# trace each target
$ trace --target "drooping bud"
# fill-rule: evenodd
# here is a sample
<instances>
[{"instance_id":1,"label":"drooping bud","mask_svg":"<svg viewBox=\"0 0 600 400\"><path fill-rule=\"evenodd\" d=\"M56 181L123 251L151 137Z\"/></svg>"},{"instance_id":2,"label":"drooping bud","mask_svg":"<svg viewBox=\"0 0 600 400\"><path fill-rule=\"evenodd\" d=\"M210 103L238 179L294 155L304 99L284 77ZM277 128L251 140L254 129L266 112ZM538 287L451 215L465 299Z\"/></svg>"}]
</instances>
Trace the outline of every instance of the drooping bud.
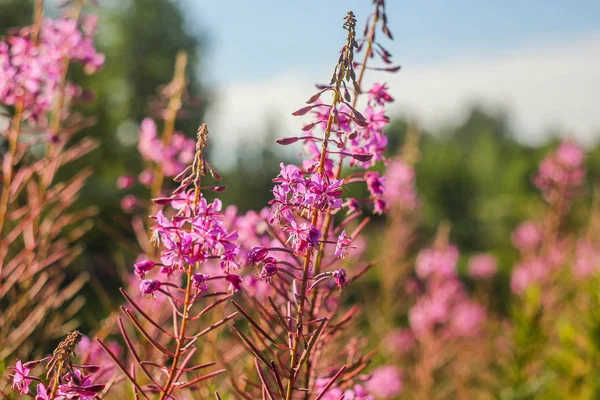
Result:
<instances>
[{"instance_id":1,"label":"drooping bud","mask_svg":"<svg viewBox=\"0 0 600 400\"><path fill-rule=\"evenodd\" d=\"M146 278L145 277L146 273L153 269L155 265L154 261L149 260L145 260L134 264L134 273L142 279Z\"/></svg>"},{"instance_id":2,"label":"drooping bud","mask_svg":"<svg viewBox=\"0 0 600 400\"><path fill-rule=\"evenodd\" d=\"M139 287L141 292L144 296L151 297L155 297L155 292L160 289L161 285L161 282L157 280L153 280L145 279L140 282L140 286Z\"/></svg>"},{"instance_id":3,"label":"drooping bud","mask_svg":"<svg viewBox=\"0 0 600 400\"><path fill-rule=\"evenodd\" d=\"M260 262L264 260L268 254L268 250L266 247L262 246L255 246L249 252L247 257L247 261L249 265L255 265Z\"/></svg>"},{"instance_id":4,"label":"drooping bud","mask_svg":"<svg viewBox=\"0 0 600 400\"><path fill-rule=\"evenodd\" d=\"M347 277L346 273L344 269L336 269L333 274L334 279L338 287L342 288L346 283L346 277Z\"/></svg>"}]
</instances>

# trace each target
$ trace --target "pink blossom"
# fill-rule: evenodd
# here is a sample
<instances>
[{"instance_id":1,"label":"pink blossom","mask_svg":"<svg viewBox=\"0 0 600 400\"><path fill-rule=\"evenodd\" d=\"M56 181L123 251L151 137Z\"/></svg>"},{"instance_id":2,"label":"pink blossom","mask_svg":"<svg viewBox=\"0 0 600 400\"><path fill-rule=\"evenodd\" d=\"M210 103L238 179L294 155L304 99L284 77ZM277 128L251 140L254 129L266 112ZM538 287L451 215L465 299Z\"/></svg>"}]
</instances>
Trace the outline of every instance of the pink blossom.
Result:
<instances>
[{"instance_id":1,"label":"pink blossom","mask_svg":"<svg viewBox=\"0 0 600 400\"><path fill-rule=\"evenodd\" d=\"M144 279L146 274L151 270L154 268L155 264L153 261L149 260L143 260L145 261L141 261L134 264L134 271L136 275L143 279Z\"/></svg>"},{"instance_id":2,"label":"pink blossom","mask_svg":"<svg viewBox=\"0 0 600 400\"><path fill-rule=\"evenodd\" d=\"M581 241L576 245L575 260L573 266L575 276L582 278L588 277L598 273L600 270L600 246L595 245L587 241Z\"/></svg>"},{"instance_id":3,"label":"pink blossom","mask_svg":"<svg viewBox=\"0 0 600 400\"><path fill-rule=\"evenodd\" d=\"M255 265L259 263L265 259L269 253L268 249L264 246L254 246L248 254L247 259L247 264L250 265Z\"/></svg>"},{"instance_id":4,"label":"pink blossom","mask_svg":"<svg viewBox=\"0 0 600 400\"><path fill-rule=\"evenodd\" d=\"M470 301L464 300L455 305L450 320L450 329L454 336L459 337L473 337L477 335L484 319L486 314L484 308L478 304Z\"/></svg>"},{"instance_id":5,"label":"pink blossom","mask_svg":"<svg viewBox=\"0 0 600 400\"><path fill-rule=\"evenodd\" d=\"M133 195L127 195L122 198L121 203L121 207L124 211L128 213L133 211L138 205L139 204L139 200Z\"/></svg>"},{"instance_id":6,"label":"pink blossom","mask_svg":"<svg viewBox=\"0 0 600 400\"><path fill-rule=\"evenodd\" d=\"M386 84L374 83L369 92L369 102L374 102L379 105L383 105L388 102L393 102L394 100L391 95L389 95L387 86Z\"/></svg>"},{"instance_id":7,"label":"pink blossom","mask_svg":"<svg viewBox=\"0 0 600 400\"><path fill-rule=\"evenodd\" d=\"M208 286L206 283L210 276L198 273L193 273L192 278L193 284L192 282L193 287L196 292L197 293L208 290Z\"/></svg>"},{"instance_id":8,"label":"pink blossom","mask_svg":"<svg viewBox=\"0 0 600 400\"><path fill-rule=\"evenodd\" d=\"M387 399L396 398L402 392L403 386L403 377L399 370L395 366L389 365L384 365L374 370L370 378L365 385L366 389L372 394L379 398Z\"/></svg>"},{"instance_id":9,"label":"pink blossom","mask_svg":"<svg viewBox=\"0 0 600 400\"><path fill-rule=\"evenodd\" d=\"M31 369L24 366L21 360L18 360L15 365L15 367L9 367L15 372L11 374L12 378L12 390L18 390L19 394L24 395L29 394L29 386L32 381L29 375Z\"/></svg>"},{"instance_id":10,"label":"pink blossom","mask_svg":"<svg viewBox=\"0 0 600 400\"><path fill-rule=\"evenodd\" d=\"M123 175L118 178L117 181L117 187L122 190L128 189L128 188L132 187L135 181L134 177L132 175L126 174L128 175Z\"/></svg>"},{"instance_id":11,"label":"pink blossom","mask_svg":"<svg viewBox=\"0 0 600 400\"><path fill-rule=\"evenodd\" d=\"M151 186L154 178L154 172L150 169L144 169L138 176L138 180L142 185L147 186Z\"/></svg>"},{"instance_id":12,"label":"pink blossom","mask_svg":"<svg viewBox=\"0 0 600 400\"><path fill-rule=\"evenodd\" d=\"M533 258L516 265L513 270L511 277L511 289L513 293L520 294L524 292L528 288L534 284L541 283L545 280L548 275L548 265L542 258Z\"/></svg>"},{"instance_id":13,"label":"pink blossom","mask_svg":"<svg viewBox=\"0 0 600 400\"><path fill-rule=\"evenodd\" d=\"M38 383L37 388L37 393L35 399L36 400L50 400L50 397L48 392L47 389L43 383Z\"/></svg>"},{"instance_id":14,"label":"pink blossom","mask_svg":"<svg viewBox=\"0 0 600 400\"><path fill-rule=\"evenodd\" d=\"M578 168L582 163L584 159L585 155L583 150L574 142L570 140L566 140L560 144L556 151L556 155L558 162L567 168L572 169Z\"/></svg>"},{"instance_id":15,"label":"pink blossom","mask_svg":"<svg viewBox=\"0 0 600 400\"><path fill-rule=\"evenodd\" d=\"M234 274L228 274L225 278L227 282L229 282L231 286L234 291L238 291L241 290L241 285L243 280L241 276Z\"/></svg>"},{"instance_id":16,"label":"pink blossom","mask_svg":"<svg viewBox=\"0 0 600 400\"><path fill-rule=\"evenodd\" d=\"M444 276L454 276L456 273L456 267L459 255L458 249L452 245L448 245L446 248L438 250L433 248L421 250L417 258L415 268L417 275L421 278L425 278L435 273Z\"/></svg>"},{"instance_id":17,"label":"pink blossom","mask_svg":"<svg viewBox=\"0 0 600 400\"><path fill-rule=\"evenodd\" d=\"M341 288L345 286L347 277L346 272L344 269L338 269L334 271L333 275L336 285Z\"/></svg>"},{"instance_id":18,"label":"pink blossom","mask_svg":"<svg viewBox=\"0 0 600 400\"><path fill-rule=\"evenodd\" d=\"M33 43L29 33L31 28L27 27L8 37L6 41L0 42L0 102L9 105L14 105L19 101L23 103L24 109L24 117L32 124L46 124L45 115L50 111L56 94L61 88L62 77L65 73L65 58L83 64L86 72L92 73L99 69L104 61L104 56L96 52L92 39L92 32L86 28L84 33L78 29L77 21L70 19L63 19L53 20L46 18L42 21L39 44ZM67 82L71 96L81 91L74 85ZM66 100L64 114L67 115L69 101Z\"/></svg>"},{"instance_id":19,"label":"pink blossom","mask_svg":"<svg viewBox=\"0 0 600 400\"><path fill-rule=\"evenodd\" d=\"M67 399L72 398L77 398L80 400L92 400L96 399L98 394L104 389L105 385L93 384L90 375L84 376L82 374L78 369L75 369L75 377L71 377L66 384L60 384L57 392L58 398L63 398Z\"/></svg>"},{"instance_id":20,"label":"pink blossom","mask_svg":"<svg viewBox=\"0 0 600 400\"><path fill-rule=\"evenodd\" d=\"M511 239L514 245L519 249L523 251L531 251L536 249L540 245L542 238L542 234L540 230L536 224L531 221L524 221L514 230L511 236Z\"/></svg>"},{"instance_id":21,"label":"pink blossom","mask_svg":"<svg viewBox=\"0 0 600 400\"><path fill-rule=\"evenodd\" d=\"M569 200L576 193L576 189L581 185L585 177L585 170L582 165L585 156L583 150L572 141L568 140L560 144L554 153L551 153L544 158L540 164L538 171L533 180L535 185L541 190L546 200L551 201L553 199L552 193L560 193L565 200Z\"/></svg>"},{"instance_id":22,"label":"pink blossom","mask_svg":"<svg viewBox=\"0 0 600 400\"><path fill-rule=\"evenodd\" d=\"M474 279L488 279L495 275L497 268L497 263L496 258L490 255L481 253L483 254L477 254L471 257L468 264L468 272L470 276Z\"/></svg>"},{"instance_id":23,"label":"pink blossom","mask_svg":"<svg viewBox=\"0 0 600 400\"><path fill-rule=\"evenodd\" d=\"M346 234L345 230L343 230L338 237L335 250L335 253L334 253L336 257L342 259L346 257L348 253L348 248L351 244L352 242L352 238Z\"/></svg>"},{"instance_id":24,"label":"pink blossom","mask_svg":"<svg viewBox=\"0 0 600 400\"><path fill-rule=\"evenodd\" d=\"M413 348L415 341L415 337L410 329L395 329L387 334L384 341L386 347L391 353L398 354L404 354L409 352Z\"/></svg>"},{"instance_id":25,"label":"pink blossom","mask_svg":"<svg viewBox=\"0 0 600 400\"><path fill-rule=\"evenodd\" d=\"M385 177L380 177L379 173L375 172L365 172L365 180L367 184L367 187L373 197L378 197L383 195L385 190L384 187Z\"/></svg>"},{"instance_id":26,"label":"pink blossom","mask_svg":"<svg viewBox=\"0 0 600 400\"><path fill-rule=\"evenodd\" d=\"M159 138L156 124L151 118L145 118L140 125L140 134L138 144L138 149L143 158L156 164L160 165L165 176L172 177L177 175L184 170L186 166L192 161L195 149L195 141L178 132L173 134L169 143L165 143ZM151 181L150 177L148 173L142 178L146 182Z\"/></svg>"},{"instance_id":27,"label":"pink blossom","mask_svg":"<svg viewBox=\"0 0 600 400\"><path fill-rule=\"evenodd\" d=\"M155 292L159 290L161 287L161 282L157 280L143 279L140 283L139 287L140 291L144 296L151 297L155 297Z\"/></svg>"},{"instance_id":28,"label":"pink blossom","mask_svg":"<svg viewBox=\"0 0 600 400\"><path fill-rule=\"evenodd\" d=\"M395 159L387 166L385 177L386 181L386 185L384 197L391 205L398 205L403 208L408 210L412 210L418 207L419 203L415 185L415 173L412 166L399 159Z\"/></svg>"}]
</instances>

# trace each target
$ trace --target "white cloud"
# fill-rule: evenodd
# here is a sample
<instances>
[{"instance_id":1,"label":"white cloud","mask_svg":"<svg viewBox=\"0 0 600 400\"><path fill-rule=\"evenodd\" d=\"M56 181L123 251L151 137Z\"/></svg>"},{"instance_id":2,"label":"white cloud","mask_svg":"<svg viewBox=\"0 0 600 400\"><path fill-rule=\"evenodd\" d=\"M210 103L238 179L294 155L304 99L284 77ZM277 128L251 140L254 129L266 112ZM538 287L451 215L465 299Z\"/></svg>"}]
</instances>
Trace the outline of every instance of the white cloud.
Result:
<instances>
[{"instance_id":1,"label":"white cloud","mask_svg":"<svg viewBox=\"0 0 600 400\"><path fill-rule=\"evenodd\" d=\"M461 117L474 101L509 111L520 140L529 143L539 143L549 128L557 128L585 143L593 143L600 131L600 34L543 47L521 49L512 53L479 55L472 58L441 62L437 65L414 67L406 64L400 74L370 76L387 80L396 101L388 114L400 113L414 115L427 127L434 127ZM265 121L279 119L279 136L290 135L298 131L305 119L291 116L291 112L301 107L314 91L314 82L325 80L300 70L284 72L270 80L219 88L215 105L209 111L207 118L217 146L217 155L226 158L238 141L265 132ZM325 79L331 68L323 68Z\"/></svg>"}]
</instances>

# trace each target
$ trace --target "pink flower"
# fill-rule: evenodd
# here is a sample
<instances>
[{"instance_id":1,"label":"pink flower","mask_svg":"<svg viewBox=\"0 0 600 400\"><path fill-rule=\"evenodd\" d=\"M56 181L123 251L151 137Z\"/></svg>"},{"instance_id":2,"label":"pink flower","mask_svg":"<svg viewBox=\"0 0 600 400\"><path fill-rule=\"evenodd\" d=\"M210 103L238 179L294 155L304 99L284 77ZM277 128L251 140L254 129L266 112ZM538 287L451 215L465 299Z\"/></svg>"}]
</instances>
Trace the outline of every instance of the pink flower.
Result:
<instances>
[{"instance_id":1,"label":"pink flower","mask_svg":"<svg viewBox=\"0 0 600 400\"><path fill-rule=\"evenodd\" d=\"M84 28L85 32L78 30L77 21L70 19L63 19L53 20L46 18L42 22L39 43L35 44L30 37L31 27L27 27L9 37L4 41L0 43L0 102L9 105L15 105L19 100L24 106L24 116L30 124L39 125L45 125L47 121L46 116L52 107L55 95L62 86L61 81L65 71L65 58L83 64L86 72L94 72L101 67L104 61L104 56L96 52L91 36L92 32ZM81 93L81 89L67 81L66 86L68 91L63 114L68 116L68 109L71 98Z\"/></svg>"},{"instance_id":2,"label":"pink flower","mask_svg":"<svg viewBox=\"0 0 600 400\"><path fill-rule=\"evenodd\" d=\"M391 95L389 95L387 86L386 84L374 83L369 92L369 102L374 102L379 105L383 105L388 102L393 102L394 100Z\"/></svg>"},{"instance_id":3,"label":"pink flower","mask_svg":"<svg viewBox=\"0 0 600 400\"><path fill-rule=\"evenodd\" d=\"M45 387L43 383L38 383L37 388L37 393L35 399L36 400L50 400L50 397L46 387Z\"/></svg>"},{"instance_id":4,"label":"pink flower","mask_svg":"<svg viewBox=\"0 0 600 400\"><path fill-rule=\"evenodd\" d=\"M417 258L415 268L417 275L421 278L425 278L435 273L444 276L454 276L456 273L456 267L459 255L458 249L454 245L450 245L441 250L435 249L427 249L421 250Z\"/></svg>"},{"instance_id":5,"label":"pink flower","mask_svg":"<svg viewBox=\"0 0 600 400\"><path fill-rule=\"evenodd\" d=\"M511 235L511 239L514 245L519 249L523 251L531 251L536 249L540 244L542 240L542 234L540 230L536 224L531 221L524 221L519 225Z\"/></svg>"},{"instance_id":6,"label":"pink flower","mask_svg":"<svg viewBox=\"0 0 600 400\"><path fill-rule=\"evenodd\" d=\"M340 288L344 287L345 286L347 277L346 272L344 269L338 269L334 271L333 275L336 285Z\"/></svg>"},{"instance_id":7,"label":"pink flower","mask_svg":"<svg viewBox=\"0 0 600 400\"><path fill-rule=\"evenodd\" d=\"M461 301L454 307L450 321L450 329L454 336L459 337L474 337L479 333L479 329L485 317L485 310L481 305L467 300Z\"/></svg>"},{"instance_id":8,"label":"pink flower","mask_svg":"<svg viewBox=\"0 0 600 400\"><path fill-rule=\"evenodd\" d=\"M231 286L234 291L237 291L241 290L242 277L238 275L234 274L228 274L225 278L227 282L229 282Z\"/></svg>"},{"instance_id":9,"label":"pink flower","mask_svg":"<svg viewBox=\"0 0 600 400\"><path fill-rule=\"evenodd\" d=\"M139 287L140 291L144 296L151 297L155 297L155 292L159 290L161 286L161 282L157 280L153 280L145 279L140 282L140 286Z\"/></svg>"},{"instance_id":10,"label":"pink flower","mask_svg":"<svg viewBox=\"0 0 600 400\"><path fill-rule=\"evenodd\" d=\"M567 140L560 144L554 153L550 154L543 159L539 166L538 171L533 180L535 185L539 188L547 201L553 200L552 193L561 193L564 198L568 201L574 195L575 191L581 184L585 177L585 170L582 166L585 156L583 150L570 140Z\"/></svg>"},{"instance_id":11,"label":"pink flower","mask_svg":"<svg viewBox=\"0 0 600 400\"><path fill-rule=\"evenodd\" d=\"M309 193L306 197L309 204L313 205L323 212L328 209L335 210L340 208L343 202L340 196L343 192L342 181L333 179L327 180L320 174L313 174L308 184L309 190L308 188Z\"/></svg>"},{"instance_id":12,"label":"pink flower","mask_svg":"<svg viewBox=\"0 0 600 400\"><path fill-rule=\"evenodd\" d=\"M588 277L598 273L600 270L600 247L587 241L581 241L576 245L575 260L573 267L575 276L582 278Z\"/></svg>"},{"instance_id":13,"label":"pink flower","mask_svg":"<svg viewBox=\"0 0 600 400\"><path fill-rule=\"evenodd\" d=\"M202 292L208 290L208 287L206 283L209 278L209 276L198 273L194 273L192 276L192 281L193 279L192 285L196 293Z\"/></svg>"},{"instance_id":14,"label":"pink flower","mask_svg":"<svg viewBox=\"0 0 600 400\"><path fill-rule=\"evenodd\" d=\"M368 189L373 197L378 197L384 195L384 186L385 178L379 176L379 173L375 172L365 172L365 178L367 185Z\"/></svg>"},{"instance_id":15,"label":"pink flower","mask_svg":"<svg viewBox=\"0 0 600 400\"><path fill-rule=\"evenodd\" d=\"M521 294L528 288L534 284L543 282L548 275L548 265L542 258L535 258L522 262L514 267L511 278L511 290L516 294Z\"/></svg>"},{"instance_id":16,"label":"pink flower","mask_svg":"<svg viewBox=\"0 0 600 400\"><path fill-rule=\"evenodd\" d=\"M352 242L352 238L346 234L345 230L344 229L338 237L335 250L335 253L334 253L336 257L342 259L346 257L348 253L348 248L351 244Z\"/></svg>"},{"instance_id":17,"label":"pink flower","mask_svg":"<svg viewBox=\"0 0 600 400\"><path fill-rule=\"evenodd\" d=\"M10 367L15 373L10 375L12 375L12 390L18 389L19 394L24 395L29 394L29 386L32 381L29 375L31 369L24 366L21 360L17 360L15 367Z\"/></svg>"},{"instance_id":18,"label":"pink flower","mask_svg":"<svg viewBox=\"0 0 600 400\"><path fill-rule=\"evenodd\" d=\"M496 274L497 268L497 263L495 257L488 254L476 254L470 258L468 265L468 271L470 276L474 279L486 279L490 278Z\"/></svg>"},{"instance_id":19,"label":"pink flower","mask_svg":"<svg viewBox=\"0 0 600 400\"><path fill-rule=\"evenodd\" d=\"M375 198L373 202L374 207L373 209L373 213L381 215L382 214L388 209L388 206L386 202L383 198Z\"/></svg>"},{"instance_id":20,"label":"pink flower","mask_svg":"<svg viewBox=\"0 0 600 400\"><path fill-rule=\"evenodd\" d=\"M139 200L133 195L127 195L122 198L121 203L121 207L124 211L128 213L133 211L138 205L139 204Z\"/></svg>"},{"instance_id":21,"label":"pink flower","mask_svg":"<svg viewBox=\"0 0 600 400\"><path fill-rule=\"evenodd\" d=\"M410 329L397 329L388 333L384 341L388 350L392 353L397 354L404 354L409 352L413 347L415 342L415 338L413 334Z\"/></svg>"},{"instance_id":22,"label":"pink flower","mask_svg":"<svg viewBox=\"0 0 600 400\"><path fill-rule=\"evenodd\" d=\"M556 151L556 155L557 159L561 164L567 168L572 169L578 168L582 163L584 159L585 155L582 149L575 143L573 141L567 140L560 144Z\"/></svg>"},{"instance_id":23,"label":"pink flower","mask_svg":"<svg viewBox=\"0 0 600 400\"><path fill-rule=\"evenodd\" d=\"M260 278L269 282L272 277L278 272L277 261L277 260L272 257L269 257L264 260L263 266L260 272Z\"/></svg>"},{"instance_id":24,"label":"pink flower","mask_svg":"<svg viewBox=\"0 0 600 400\"><path fill-rule=\"evenodd\" d=\"M60 384L57 392L58 398L63 398L67 399L76 398L80 400L95 400L97 395L104 389L105 385L92 384L91 375L83 376L79 370L75 369L75 377L70 377L69 381L65 384Z\"/></svg>"},{"instance_id":25,"label":"pink flower","mask_svg":"<svg viewBox=\"0 0 600 400\"><path fill-rule=\"evenodd\" d=\"M399 159L396 159L387 166L385 177L386 181L386 185L384 197L390 204L399 206L405 209L410 210L416 209L419 205L418 197L415 185L415 173L413 167Z\"/></svg>"},{"instance_id":26,"label":"pink flower","mask_svg":"<svg viewBox=\"0 0 600 400\"><path fill-rule=\"evenodd\" d=\"M402 392L403 386L403 377L399 370L395 366L385 365L374 370L370 378L365 385L366 389L372 394L379 398L387 399L396 398Z\"/></svg>"},{"instance_id":27,"label":"pink flower","mask_svg":"<svg viewBox=\"0 0 600 400\"><path fill-rule=\"evenodd\" d=\"M145 278L146 273L153 269L155 265L154 261L148 260L143 260L145 261L141 261L134 264L134 270L135 274L141 278Z\"/></svg>"},{"instance_id":28,"label":"pink flower","mask_svg":"<svg viewBox=\"0 0 600 400\"><path fill-rule=\"evenodd\" d=\"M154 178L154 172L150 169L144 169L138 176L138 180L142 185L147 186L151 186Z\"/></svg>"},{"instance_id":29,"label":"pink flower","mask_svg":"<svg viewBox=\"0 0 600 400\"><path fill-rule=\"evenodd\" d=\"M264 246L256 246L251 249L252 250L248 253L247 260L248 265L255 265L260 262L264 260L267 256L269 252L267 248Z\"/></svg>"},{"instance_id":30,"label":"pink flower","mask_svg":"<svg viewBox=\"0 0 600 400\"><path fill-rule=\"evenodd\" d=\"M129 175L123 175L118 178L117 183L117 187L122 190L128 189L128 188L132 187L135 181L135 180L133 176L128 174Z\"/></svg>"}]
</instances>

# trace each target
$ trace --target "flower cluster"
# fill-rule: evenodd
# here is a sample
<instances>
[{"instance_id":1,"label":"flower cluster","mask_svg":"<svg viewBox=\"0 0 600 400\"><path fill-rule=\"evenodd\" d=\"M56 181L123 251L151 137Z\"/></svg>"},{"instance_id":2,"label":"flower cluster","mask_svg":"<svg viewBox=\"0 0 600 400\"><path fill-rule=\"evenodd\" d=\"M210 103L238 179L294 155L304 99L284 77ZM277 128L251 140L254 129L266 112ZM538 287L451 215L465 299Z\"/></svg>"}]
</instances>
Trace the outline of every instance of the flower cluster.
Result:
<instances>
[{"instance_id":1,"label":"flower cluster","mask_svg":"<svg viewBox=\"0 0 600 400\"><path fill-rule=\"evenodd\" d=\"M0 43L0 102L12 106L19 104L23 110L23 117L33 124L44 124L43 118L51 108L56 95L61 89L61 83L66 73L67 65L64 60L71 60L81 63L87 73L94 73L104 64L104 56L96 51L93 43L98 17L91 15L85 18L81 24L72 19L64 19L54 20L45 18L42 22L38 40L32 36L33 27L23 28ZM67 99L81 93L81 89L69 82L66 93Z\"/></svg>"},{"instance_id":2,"label":"flower cluster","mask_svg":"<svg viewBox=\"0 0 600 400\"><path fill-rule=\"evenodd\" d=\"M413 166L400 159L395 159L387 165L385 176L385 191L384 200L390 205L397 205L407 211L412 211L418 208L420 204L415 184L415 172Z\"/></svg>"},{"instance_id":3,"label":"flower cluster","mask_svg":"<svg viewBox=\"0 0 600 400\"><path fill-rule=\"evenodd\" d=\"M49 400L53 399L62 400L70 399L91 400L96 399L98 394L105 388L105 384L95 384L92 380L92 374L99 370L99 366L93 365L74 365L71 358L74 354L75 348L81 339L81 335L77 330L68 335L66 339L61 342L51 357L24 363L20 360L10 369L14 372L8 376L12 379L12 389L17 391L21 395L31 395L31 383L37 382L35 400ZM31 375L32 371L46 362L48 384L39 376Z\"/></svg>"},{"instance_id":4,"label":"flower cluster","mask_svg":"<svg viewBox=\"0 0 600 400\"><path fill-rule=\"evenodd\" d=\"M585 154L581 148L571 140L565 140L552 152L543 159L534 178L534 183L540 190L544 198L550 205L546 220L542 222L524 221L515 229L511 237L513 243L521 253L522 259L513 269L511 280L511 288L514 293L521 294L533 285L547 284L564 263L569 252L569 239L560 236L560 227L574 197L579 194L585 178L585 169L583 165ZM574 270L577 275L584 275L594 270L593 263L593 254L586 252L586 245L582 244L576 251ZM586 262L581 258L581 254L586 254Z\"/></svg>"},{"instance_id":5,"label":"flower cluster","mask_svg":"<svg viewBox=\"0 0 600 400\"><path fill-rule=\"evenodd\" d=\"M569 200L576 192L582 183L585 177L585 170L582 165L585 155L582 149L574 142L570 140L566 140L559 145L555 152L549 155L540 163L538 171L534 178L534 183L541 191L545 199L550 201L557 196L563 196L565 201Z\"/></svg>"},{"instance_id":6,"label":"flower cluster","mask_svg":"<svg viewBox=\"0 0 600 400\"><path fill-rule=\"evenodd\" d=\"M498 268L497 261L495 257L489 254L483 253L473 255L469 260L468 267L468 272L470 277L474 279L488 279L492 277L496 274Z\"/></svg>"},{"instance_id":7,"label":"flower cluster","mask_svg":"<svg viewBox=\"0 0 600 400\"><path fill-rule=\"evenodd\" d=\"M472 337L478 333L481 325L485 318L485 311L483 307L471 299L463 285L456 275L456 264L458 260L458 249L452 245L448 245L441 249L425 249L420 252L417 261L416 268L417 274L421 279L425 279L424 288L416 303L409 311L409 320L412 331L416 338L421 338L432 335L438 330L442 331L442 336L458 338L463 337Z\"/></svg>"},{"instance_id":8,"label":"flower cluster","mask_svg":"<svg viewBox=\"0 0 600 400\"><path fill-rule=\"evenodd\" d=\"M142 121L140 128L140 134L138 144L138 149L144 160L156 164L160 164L163 172L166 177L174 177L180 173L192 162L194 155L194 140L186 137L183 133L178 132L174 132L168 143L164 143L158 136L156 123L151 118L147 118ZM138 176L140 183L149 186L152 182L151 175L153 171L146 169Z\"/></svg>"},{"instance_id":9,"label":"flower cluster","mask_svg":"<svg viewBox=\"0 0 600 400\"><path fill-rule=\"evenodd\" d=\"M194 271L192 278L196 294L208 289L206 282L211 278L197 271L203 263L218 262L224 274L213 279L221 278L227 280L236 291L240 288L237 276L230 273L239 268L240 263L238 259L239 246L235 243L238 237L236 231L229 231L223 223L222 202L217 199L209 203L203 196L197 184L201 171L194 171L193 168L198 168L199 162L196 158L194 166L186 169L175 179L181 182L170 197L158 198L153 201L162 206L170 206L174 213L168 218L161 209L152 218L156 222L152 229L152 242L162 246L159 262L144 260L135 264L135 273L143 279L140 284L140 291L147 296L155 296L155 293L165 288L165 282L157 279L146 279L146 275L156 267L160 267L158 272L168 279L175 273L188 273L190 269ZM206 135L206 129L200 128L197 149L206 139L199 136Z\"/></svg>"},{"instance_id":10,"label":"flower cluster","mask_svg":"<svg viewBox=\"0 0 600 400\"><path fill-rule=\"evenodd\" d=\"M343 388L339 386L335 386L326 388L331 379L323 378L317 379L316 384L316 392L320 393L327 388L327 390L321 398L328 400L337 400L341 399L356 400L392 399L397 397L402 392L403 386L403 378L398 368L391 365L383 365L373 371L370 376L360 376L358 382Z\"/></svg>"}]
</instances>

